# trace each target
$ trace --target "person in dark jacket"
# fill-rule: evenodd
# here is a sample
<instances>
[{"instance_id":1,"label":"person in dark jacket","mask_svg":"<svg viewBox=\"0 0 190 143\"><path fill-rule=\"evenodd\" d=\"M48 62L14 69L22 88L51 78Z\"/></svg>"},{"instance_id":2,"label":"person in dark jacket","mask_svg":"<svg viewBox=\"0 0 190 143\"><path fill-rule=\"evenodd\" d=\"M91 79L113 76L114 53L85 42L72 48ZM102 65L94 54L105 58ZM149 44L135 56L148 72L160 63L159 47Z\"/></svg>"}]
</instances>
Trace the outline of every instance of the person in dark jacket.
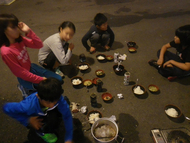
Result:
<instances>
[{"instance_id":1,"label":"person in dark jacket","mask_svg":"<svg viewBox=\"0 0 190 143\"><path fill-rule=\"evenodd\" d=\"M172 80L178 77L180 77L190 75L190 25L186 25L178 28L175 32L175 36L173 41L162 46L161 50L159 50L157 54L158 58L158 60L150 60L149 63L152 66L158 69L158 72L163 76L168 78L168 80ZM171 52L166 49L172 48L171 47L175 48L177 52L177 54Z\"/></svg>"},{"instance_id":2,"label":"person in dark jacket","mask_svg":"<svg viewBox=\"0 0 190 143\"><path fill-rule=\"evenodd\" d=\"M94 53L96 50L98 44L99 44L104 48L107 50L109 50L112 45L114 41L114 34L110 27L109 26L107 21L107 17L103 14L102 13L98 13L94 18L94 25L91 26L90 30L86 33L82 39L82 43L83 45L86 49L88 51L91 53ZM89 46L87 42L88 42L89 39L91 45Z\"/></svg>"}]
</instances>

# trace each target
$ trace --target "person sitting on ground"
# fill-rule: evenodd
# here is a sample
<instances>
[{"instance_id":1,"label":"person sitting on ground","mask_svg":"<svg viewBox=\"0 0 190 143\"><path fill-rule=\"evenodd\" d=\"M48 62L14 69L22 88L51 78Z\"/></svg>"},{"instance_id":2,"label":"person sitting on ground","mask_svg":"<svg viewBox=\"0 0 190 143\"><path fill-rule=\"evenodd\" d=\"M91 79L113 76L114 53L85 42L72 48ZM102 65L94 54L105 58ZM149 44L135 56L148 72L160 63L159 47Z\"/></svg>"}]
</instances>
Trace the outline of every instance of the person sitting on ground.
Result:
<instances>
[{"instance_id":1,"label":"person sitting on ground","mask_svg":"<svg viewBox=\"0 0 190 143\"><path fill-rule=\"evenodd\" d=\"M82 39L82 43L83 45L86 49L88 51L91 53L93 53L95 52L98 45L99 44L104 48L107 50L109 50L112 45L114 41L114 34L110 27L109 26L107 21L107 17L103 14L102 13L98 13L94 18L94 25L91 26L90 30L86 33ZM91 44L91 46L89 46L87 42L89 40Z\"/></svg>"},{"instance_id":2,"label":"person sitting on ground","mask_svg":"<svg viewBox=\"0 0 190 143\"><path fill-rule=\"evenodd\" d=\"M52 143L57 142L58 138L56 134L56 129L59 127L60 123L60 117L62 121L63 120L65 128L65 135L63 135L65 140L65 143L72 143L73 133L73 121L71 113L69 106L66 101L62 95L64 90L63 90L59 80L58 80L54 78L47 78L39 83L39 85L37 88L37 92L32 94L20 102L16 103L18 102L7 103L3 106L3 110L6 114L20 122L22 124L30 129L35 129L37 135L41 137L45 142Z\"/></svg>"},{"instance_id":3,"label":"person sitting on ground","mask_svg":"<svg viewBox=\"0 0 190 143\"><path fill-rule=\"evenodd\" d=\"M18 18L15 15L11 14L0 14L0 44L1 56L4 62L9 68L12 72L17 78L20 84L18 84L18 89L22 92L23 98L27 97L31 92L35 92L36 88L40 81L44 80L47 77L53 77L58 78L61 83L63 83L61 76L58 75L51 71L45 69L33 63L31 65L31 63L28 52L26 47L32 48L35 49L40 49L43 45L42 41L38 38L34 32L24 23L23 22L19 22ZM26 37L20 35L22 31L24 33Z\"/></svg>"},{"instance_id":4,"label":"person sitting on ground","mask_svg":"<svg viewBox=\"0 0 190 143\"><path fill-rule=\"evenodd\" d=\"M38 59L39 62L44 68L49 69L53 71L63 77L64 77L64 75L60 70L59 66L67 65L72 55L72 51L74 48L74 44L72 43L66 43L73 37L75 33L75 26L72 22L68 21L65 21L58 27L59 33L54 34L47 38L43 43L44 47L39 50Z\"/></svg>"},{"instance_id":5,"label":"person sitting on ground","mask_svg":"<svg viewBox=\"0 0 190 143\"><path fill-rule=\"evenodd\" d=\"M186 76L190 74L190 25L180 26L175 32L175 35L174 40L169 43L166 44L157 52L158 60L150 60L149 63L152 67L153 66L158 69L158 72L163 76L168 78L168 80L172 80L178 77ZM167 50L168 49L172 47L177 49L177 54L175 54Z\"/></svg>"}]
</instances>

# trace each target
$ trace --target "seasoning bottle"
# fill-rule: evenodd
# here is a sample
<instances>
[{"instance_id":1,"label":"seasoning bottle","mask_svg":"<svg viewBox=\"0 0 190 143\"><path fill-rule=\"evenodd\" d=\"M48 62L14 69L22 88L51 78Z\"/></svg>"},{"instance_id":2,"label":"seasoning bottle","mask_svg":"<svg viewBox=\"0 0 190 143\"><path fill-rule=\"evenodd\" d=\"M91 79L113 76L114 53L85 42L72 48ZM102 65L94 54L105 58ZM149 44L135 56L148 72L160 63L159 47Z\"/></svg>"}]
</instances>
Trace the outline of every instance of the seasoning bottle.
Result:
<instances>
[{"instance_id":1,"label":"seasoning bottle","mask_svg":"<svg viewBox=\"0 0 190 143\"><path fill-rule=\"evenodd\" d=\"M97 98L96 93L95 95L94 93L90 95L91 103L92 108L93 107L97 107L97 103L96 96Z\"/></svg>"},{"instance_id":2,"label":"seasoning bottle","mask_svg":"<svg viewBox=\"0 0 190 143\"><path fill-rule=\"evenodd\" d=\"M99 79L97 81L97 92L101 92L102 90L102 86L103 82Z\"/></svg>"},{"instance_id":3,"label":"seasoning bottle","mask_svg":"<svg viewBox=\"0 0 190 143\"><path fill-rule=\"evenodd\" d=\"M130 73L131 72L125 72L124 77L124 85L129 85Z\"/></svg>"},{"instance_id":4,"label":"seasoning bottle","mask_svg":"<svg viewBox=\"0 0 190 143\"><path fill-rule=\"evenodd\" d=\"M114 62L117 63L118 63L118 61L119 53L117 52L115 53L114 54Z\"/></svg>"}]
</instances>

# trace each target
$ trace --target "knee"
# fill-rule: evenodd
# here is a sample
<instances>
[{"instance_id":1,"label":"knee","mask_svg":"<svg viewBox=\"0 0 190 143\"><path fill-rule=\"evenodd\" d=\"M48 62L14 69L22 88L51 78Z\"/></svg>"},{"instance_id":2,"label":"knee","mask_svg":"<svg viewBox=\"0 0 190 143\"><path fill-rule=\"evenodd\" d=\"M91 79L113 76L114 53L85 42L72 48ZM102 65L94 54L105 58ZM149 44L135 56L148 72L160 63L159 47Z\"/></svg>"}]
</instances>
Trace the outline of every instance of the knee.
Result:
<instances>
[{"instance_id":1,"label":"knee","mask_svg":"<svg viewBox=\"0 0 190 143\"><path fill-rule=\"evenodd\" d=\"M93 35L92 36L90 39L91 42L98 42L98 41L100 37L100 35L96 33Z\"/></svg>"},{"instance_id":2,"label":"knee","mask_svg":"<svg viewBox=\"0 0 190 143\"><path fill-rule=\"evenodd\" d=\"M102 37L103 40L109 40L110 39L110 35L107 33L105 34L103 34Z\"/></svg>"}]
</instances>

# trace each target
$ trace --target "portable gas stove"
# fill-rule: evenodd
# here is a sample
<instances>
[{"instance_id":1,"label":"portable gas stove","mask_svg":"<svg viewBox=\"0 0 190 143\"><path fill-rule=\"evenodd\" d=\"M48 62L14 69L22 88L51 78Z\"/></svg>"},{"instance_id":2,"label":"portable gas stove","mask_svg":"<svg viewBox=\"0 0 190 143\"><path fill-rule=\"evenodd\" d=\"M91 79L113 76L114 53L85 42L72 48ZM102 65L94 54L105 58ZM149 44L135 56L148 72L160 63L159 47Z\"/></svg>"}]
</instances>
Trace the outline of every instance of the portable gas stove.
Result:
<instances>
[{"instance_id":1,"label":"portable gas stove","mask_svg":"<svg viewBox=\"0 0 190 143\"><path fill-rule=\"evenodd\" d=\"M151 130L151 134L153 138L155 143L190 143L190 131L187 129L182 127L182 128L166 129L155 129Z\"/></svg>"}]
</instances>

